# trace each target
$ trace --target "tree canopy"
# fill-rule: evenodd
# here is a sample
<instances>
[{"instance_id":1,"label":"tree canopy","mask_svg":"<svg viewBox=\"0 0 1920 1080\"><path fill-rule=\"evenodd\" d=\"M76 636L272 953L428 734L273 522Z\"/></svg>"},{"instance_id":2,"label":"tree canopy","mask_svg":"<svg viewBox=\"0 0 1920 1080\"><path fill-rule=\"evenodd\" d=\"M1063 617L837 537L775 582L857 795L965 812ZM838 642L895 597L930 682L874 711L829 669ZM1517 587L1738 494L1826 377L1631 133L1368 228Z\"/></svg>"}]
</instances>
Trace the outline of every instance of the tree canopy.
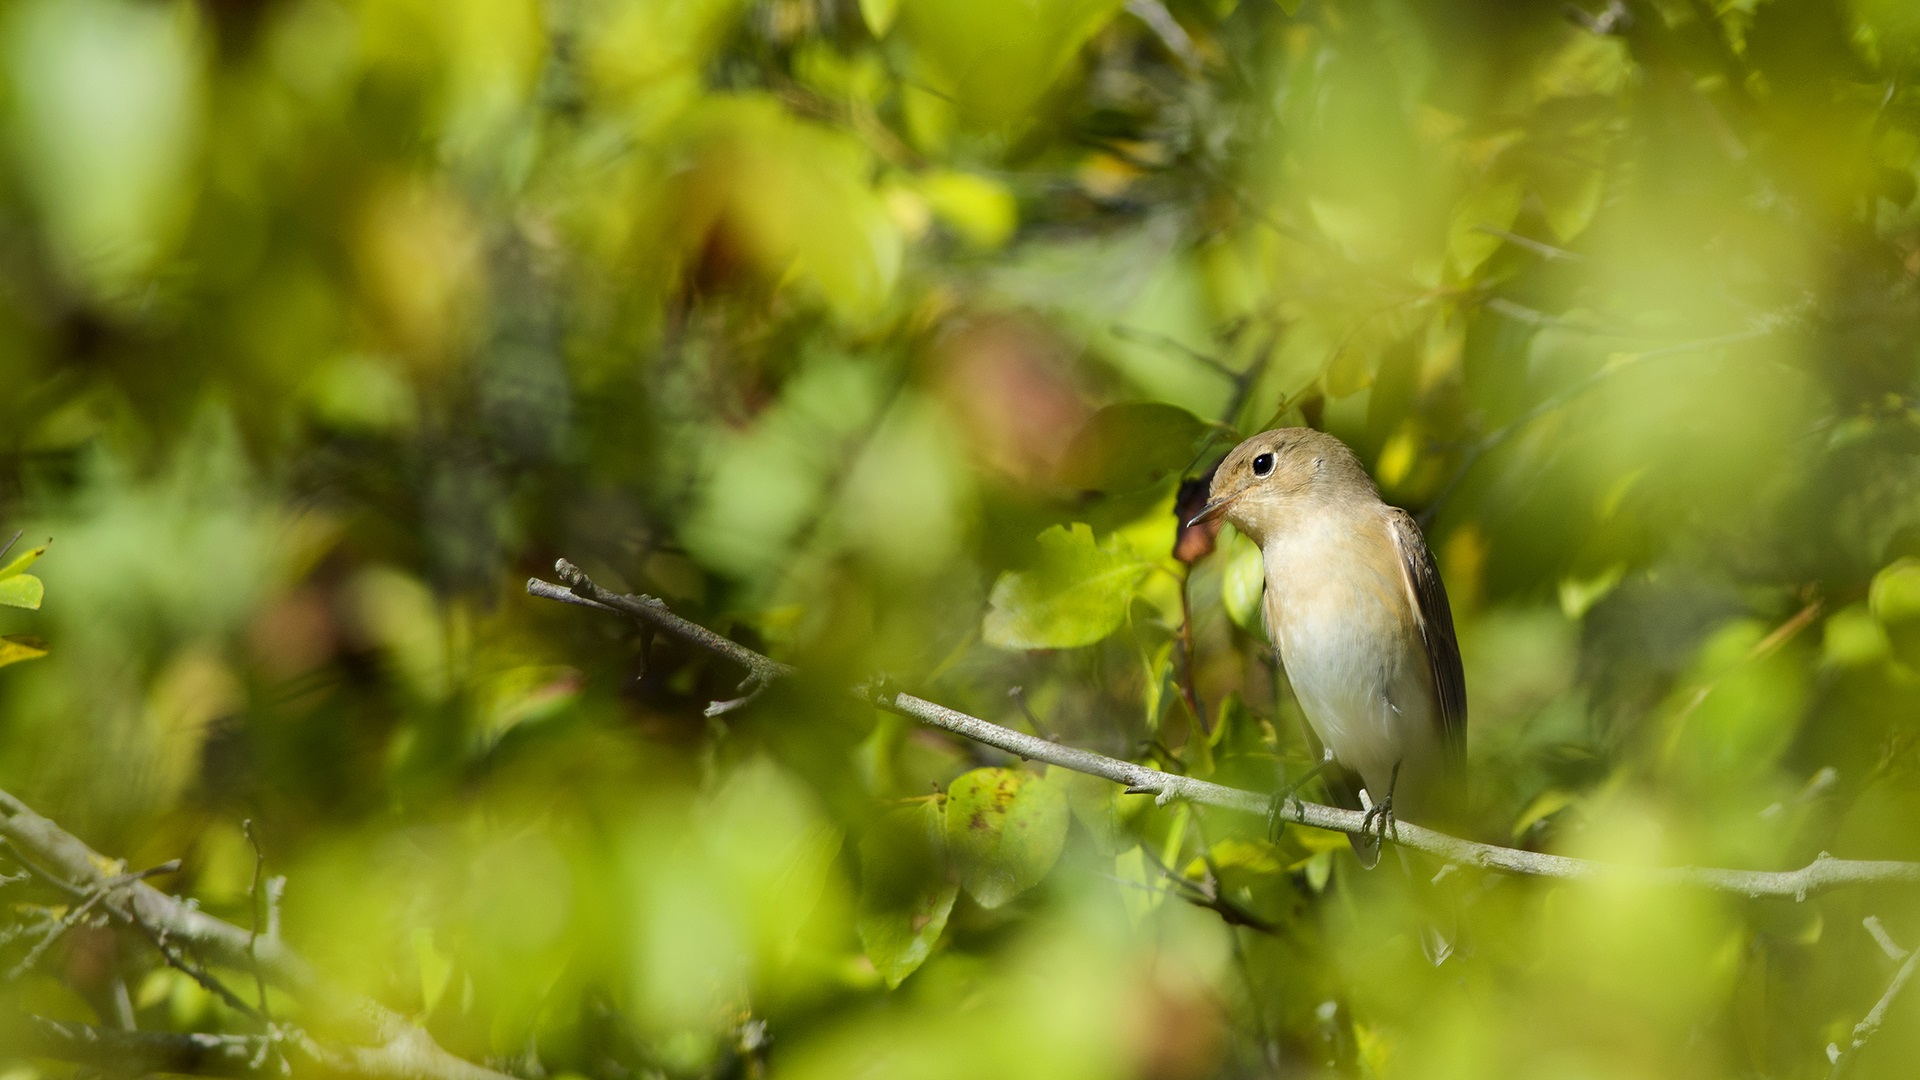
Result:
<instances>
[{"instance_id":1,"label":"tree canopy","mask_svg":"<svg viewBox=\"0 0 1920 1080\"><path fill-rule=\"evenodd\" d=\"M0 544L0 702L0 1080L61 1080L94 1072L614 1080L643 1077L1908 1076L1920 1057L1920 892L1899 868L1797 892L1646 869L1788 870L1920 856L1920 7L1892 0L19 0L0 8ZM1340 436L1424 529L1450 596L1466 671L1472 811L1452 832L1518 858L1485 867L1435 841L1362 871L1332 818L1246 813L1314 760L1261 622L1261 552L1233 530L1182 529L1209 467L1244 435L1303 424ZM1438 919L1453 952L1436 966L1422 938Z\"/></svg>"}]
</instances>

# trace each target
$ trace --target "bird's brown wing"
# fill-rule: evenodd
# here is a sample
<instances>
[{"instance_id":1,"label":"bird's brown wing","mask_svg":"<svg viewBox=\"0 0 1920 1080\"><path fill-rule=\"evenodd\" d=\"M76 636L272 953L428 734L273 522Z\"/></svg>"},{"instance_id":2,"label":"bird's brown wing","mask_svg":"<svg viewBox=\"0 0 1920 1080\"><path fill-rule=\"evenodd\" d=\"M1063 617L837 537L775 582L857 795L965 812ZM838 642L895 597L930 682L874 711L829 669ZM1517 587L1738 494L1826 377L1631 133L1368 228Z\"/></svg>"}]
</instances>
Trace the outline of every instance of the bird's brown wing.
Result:
<instances>
[{"instance_id":1,"label":"bird's brown wing","mask_svg":"<svg viewBox=\"0 0 1920 1080\"><path fill-rule=\"evenodd\" d=\"M1464 675L1448 599L1436 565L1417 523L1404 510L1389 508L1389 527L1399 554L1404 580L1414 605L1436 692L1442 742L1457 759L1464 755L1467 715Z\"/></svg>"}]
</instances>

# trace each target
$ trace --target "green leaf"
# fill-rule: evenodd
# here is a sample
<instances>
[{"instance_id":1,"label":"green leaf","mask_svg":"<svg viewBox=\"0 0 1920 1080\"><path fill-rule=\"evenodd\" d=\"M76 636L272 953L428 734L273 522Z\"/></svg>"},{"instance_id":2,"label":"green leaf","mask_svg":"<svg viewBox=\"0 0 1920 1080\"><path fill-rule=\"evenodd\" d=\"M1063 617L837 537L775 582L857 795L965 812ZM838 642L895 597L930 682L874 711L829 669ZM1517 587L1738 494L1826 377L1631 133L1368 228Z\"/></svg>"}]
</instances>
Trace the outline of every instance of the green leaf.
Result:
<instances>
[{"instance_id":1,"label":"green leaf","mask_svg":"<svg viewBox=\"0 0 1920 1080\"><path fill-rule=\"evenodd\" d=\"M1834 613L1826 619L1823 627L1822 662L1837 667L1857 667L1884 660L1890 654L1890 641L1884 627L1861 603L1855 603Z\"/></svg>"},{"instance_id":2,"label":"green leaf","mask_svg":"<svg viewBox=\"0 0 1920 1080\"><path fill-rule=\"evenodd\" d=\"M1882 625L1895 657L1909 665L1920 665L1920 560L1903 558L1880 570L1871 583L1868 603L1870 612Z\"/></svg>"},{"instance_id":3,"label":"green leaf","mask_svg":"<svg viewBox=\"0 0 1920 1080\"><path fill-rule=\"evenodd\" d=\"M1261 602L1264 588L1264 558L1259 546L1229 526L1223 530L1215 548L1225 557L1221 579L1223 605L1234 623L1250 633L1258 634L1262 632Z\"/></svg>"},{"instance_id":4,"label":"green leaf","mask_svg":"<svg viewBox=\"0 0 1920 1080\"><path fill-rule=\"evenodd\" d=\"M28 574L16 574L12 577L0 578L0 606L7 606L37 610L41 605L44 593L43 583L38 577Z\"/></svg>"},{"instance_id":5,"label":"green leaf","mask_svg":"<svg viewBox=\"0 0 1920 1080\"><path fill-rule=\"evenodd\" d=\"M1251 713L1237 691L1232 691L1223 696L1216 711L1213 734L1209 740L1217 758L1238 757L1245 758L1266 756L1272 752L1268 740L1268 732L1258 718Z\"/></svg>"},{"instance_id":6,"label":"green leaf","mask_svg":"<svg viewBox=\"0 0 1920 1080\"><path fill-rule=\"evenodd\" d=\"M46 553L49 547L47 543L18 555L13 561L0 568L0 581L16 576L22 573Z\"/></svg>"},{"instance_id":7,"label":"green leaf","mask_svg":"<svg viewBox=\"0 0 1920 1080\"><path fill-rule=\"evenodd\" d=\"M1881 570L1874 578L1870 586L1869 602L1872 614L1883 622L1900 622L1920 616L1920 559L1902 558Z\"/></svg>"},{"instance_id":8,"label":"green leaf","mask_svg":"<svg viewBox=\"0 0 1920 1080\"><path fill-rule=\"evenodd\" d=\"M1001 247L1013 234L1017 226L1017 207L1013 196L1006 186L990 178L952 170L932 170L920 177L916 185L931 211L959 237L978 250L991 250Z\"/></svg>"},{"instance_id":9,"label":"green leaf","mask_svg":"<svg viewBox=\"0 0 1920 1080\"><path fill-rule=\"evenodd\" d=\"M1169 639L1150 649L1143 647L1140 653L1145 681L1144 705L1146 723L1149 731L1158 732L1165 700L1171 687L1173 641Z\"/></svg>"},{"instance_id":10,"label":"green leaf","mask_svg":"<svg viewBox=\"0 0 1920 1080\"><path fill-rule=\"evenodd\" d=\"M1214 428L1182 408L1152 401L1108 406L1095 414L1072 440L1061 462L1060 480L1077 489L1118 493L1139 490L1192 463L1202 441Z\"/></svg>"},{"instance_id":11,"label":"green leaf","mask_svg":"<svg viewBox=\"0 0 1920 1080\"><path fill-rule=\"evenodd\" d=\"M945 807L945 835L966 891L984 908L998 908L1039 882L1057 861L1064 845L1070 810L1063 786L1021 770L984 767L962 775L949 786Z\"/></svg>"},{"instance_id":12,"label":"green leaf","mask_svg":"<svg viewBox=\"0 0 1920 1080\"><path fill-rule=\"evenodd\" d=\"M872 35L877 39L884 38L894 21L897 14L900 0L860 0L859 5L863 19Z\"/></svg>"},{"instance_id":13,"label":"green leaf","mask_svg":"<svg viewBox=\"0 0 1920 1080\"><path fill-rule=\"evenodd\" d=\"M1123 8L1123 0L902 0L896 29L910 46L922 78L937 92L960 104L973 122L987 127L1018 126L1033 120L1033 105L1067 69L1083 44Z\"/></svg>"},{"instance_id":14,"label":"green leaf","mask_svg":"<svg viewBox=\"0 0 1920 1080\"><path fill-rule=\"evenodd\" d=\"M434 946L432 929L422 927L413 929L411 939L419 976L423 1015L430 1015L442 997L450 981L453 965L452 959Z\"/></svg>"},{"instance_id":15,"label":"green leaf","mask_svg":"<svg viewBox=\"0 0 1920 1080\"><path fill-rule=\"evenodd\" d=\"M35 639L20 637L0 637L0 667L27 660L36 659L47 655L47 650Z\"/></svg>"},{"instance_id":16,"label":"green leaf","mask_svg":"<svg viewBox=\"0 0 1920 1080\"><path fill-rule=\"evenodd\" d=\"M1029 570L1003 573L993 587L982 631L987 643L1011 649L1069 648L1093 644L1121 626L1133 596L1151 566L1113 544L1096 545L1090 526L1076 522L1070 529L1053 526L1038 536L1041 555L1037 565Z\"/></svg>"},{"instance_id":17,"label":"green leaf","mask_svg":"<svg viewBox=\"0 0 1920 1080\"><path fill-rule=\"evenodd\" d=\"M887 812L859 842L862 884L856 925L868 958L890 987L896 987L929 957L942 935L959 890L947 871L941 810L931 799L911 807Z\"/></svg>"},{"instance_id":18,"label":"green leaf","mask_svg":"<svg viewBox=\"0 0 1920 1080\"><path fill-rule=\"evenodd\" d=\"M1794 740L1809 686L1806 668L1788 647L1769 652L1760 648L1769 628L1755 619L1737 619L1722 626L1703 642L1688 678L1669 700L1671 723L1677 726L1666 743L1672 765L1704 792L1723 798L1746 789L1776 764Z\"/></svg>"},{"instance_id":19,"label":"green leaf","mask_svg":"<svg viewBox=\"0 0 1920 1080\"><path fill-rule=\"evenodd\" d=\"M1463 278L1471 276L1503 243L1500 238L1487 232L1483 228L1507 229L1521 208L1525 192L1518 181L1508 180L1483 183L1471 189L1459 200L1454 209L1447 239L1448 253L1454 262L1457 274Z\"/></svg>"}]
</instances>

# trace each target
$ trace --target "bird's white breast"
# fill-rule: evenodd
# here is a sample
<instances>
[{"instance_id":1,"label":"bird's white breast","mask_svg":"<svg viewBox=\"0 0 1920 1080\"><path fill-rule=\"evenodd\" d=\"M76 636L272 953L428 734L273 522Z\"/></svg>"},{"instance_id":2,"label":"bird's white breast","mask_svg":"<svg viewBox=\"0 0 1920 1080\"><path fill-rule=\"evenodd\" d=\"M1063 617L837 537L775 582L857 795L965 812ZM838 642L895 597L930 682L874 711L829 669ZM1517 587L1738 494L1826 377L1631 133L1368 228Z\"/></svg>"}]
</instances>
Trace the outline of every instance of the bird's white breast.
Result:
<instances>
[{"instance_id":1,"label":"bird's white breast","mask_svg":"<svg viewBox=\"0 0 1920 1080\"><path fill-rule=\"evenodd\" d=\"M1386 790L1396 762L1404 760L1418 772L1424 771L1436 730L1430 672L1425 669L1418 625L1406 590L1398 552L1379 514L1313 514L1270 536L1264 550L1267 579L1265 608L1269 629L1302 710L1319 739L1341 764L1360 773L1377 800Z\"/></svg>"}]
</instances>

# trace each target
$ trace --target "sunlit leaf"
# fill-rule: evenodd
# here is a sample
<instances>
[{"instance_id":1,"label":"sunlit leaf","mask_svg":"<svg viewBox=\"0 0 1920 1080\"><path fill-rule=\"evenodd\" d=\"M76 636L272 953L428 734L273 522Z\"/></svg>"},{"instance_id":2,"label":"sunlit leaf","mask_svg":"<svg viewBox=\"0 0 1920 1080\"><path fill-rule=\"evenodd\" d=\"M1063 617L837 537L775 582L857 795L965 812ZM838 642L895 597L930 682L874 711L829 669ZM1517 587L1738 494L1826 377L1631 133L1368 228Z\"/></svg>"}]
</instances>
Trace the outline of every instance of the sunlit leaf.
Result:
<instances>
[{"instance_id":1,"label":"sunlit leaf","mask_svg":"<svg viewBox=\"0 0 1920 1080\"><path fill-rule=\"evenodd\" d=\"M198 20L178 16L169 7L114 0L41 0L14 6L4 60L12 76L10 104L21 151L18 175L41 209L40 218L64 273L106 299L122 295L145 277L174 242L186 220L201 118Z\"/></svg>"},{"instance_id":2,"label":"sunlit leaf","mask_svg":"<svg viewBox=\"0 0 1920 1080\"><path fill-rule=\"evenodd\" d=\"M1067 648L1093 644L1120 627L1134 592L1148 573L1151 566L1109 544L1096 544L1090 526L1076 523L1069 529L1054 525L1039 536L1040 560L1031 570L1003 573L993 588L982 632L987 642L1001 647L1023 649Z\"/></svg>"},{"instance_id":3,"label":"sunlit leaf","mask_svg":"<svg viewBox=\"0 0 1920 1080\"><path fill-rule=\"evenodd\" d=\"M1503 180L1477 185L1456 206L1448 237L1448 253L1458 273L1464 276L1473 274L1504 242L1486 230L1508 228L1521 207L1524 191L1517 181Z\"/></svg>"},{"instance_id":4,"label":"sunlit leaf","mask_svg":"<svg viewBox=\"0 0 1920 1080\"><path fill-rule=\"evenodd\" d=\"M453 959L434 945L432 929L423 927L414 929L411 938L418 976L423 1015L431 1015L444 994L453 973Z\"/></svg>"},{"instance_id":5,"label":"sunlit leaf","mask_svg":"<svg viewBox=\"0 0 1920 1080\"><path fill-rule=\"evenodd\" d=\"M965 889L982 907L1000 907L1042 880L1062 852L1070 814L1066 793L1061 785L1023 770L984 767L962 775L948 787L944 811L946 839Z\"/></svg>"},{"instance_id":6,"label":"sunlit leaf","mask_svg":"<svg viewBox=\"0 0 1920 1080\"><path fill-rule=\"evenodd\" d=\"M1833 613L1823 623L1822 658L1824 663L1838 667L1861 666L1884 660L1890 654L1890 642L1885 629L1864 604L1856 603Z\"/></svg>"},{"instance_id":7,"label":"sunlit leaf","mask_svg":"<svg viewBox=\"0 0 1920 1080\"><path fill-rule=\"evenodd\" d=\"M1564 577L1558 584L1558 594L1561 611L1567 619L1578 621L1597 603L1611 593L1621 580L1626 569L1625 564L1614 564L1591 578Z\"/></svg>"},{"instance_id":8,"label":"sunlit leaf","mask_svg":"<svg viewBox=\"0 0 1920 1080\"><path fill-rule=\"evenodd\" d=\"M1252 634L1263 633L1261 603L1265 586L1264 557L1259 547L1237 530L1223 529L1221 535L1222 570L1221 575L1222 603L1234 623Z\"/></svg>"},{"instance_id":9,"label":"sunlit leaf","mask_svg":"<svg viewBox=\"0 0 1920 1080\"><path fill-rule=\"evenodd\" d=\"M987 177L950 170L937 170L920 177L915 186L938 219L975 249L988 250L1000 247L1012 236L1017 225L1017 209L1012 193L1003 185Z\"/></svg>"},{"instance_id":10,"label":"sunlit leaf","mask_svg":"<svg viewBox=\"0 0 1920 1080\"><path fill-rule=\"evenodd\" d=\"M898 11L900 0L860 0L859 5L863 20L874 37L881 38L885 36L893 23Z\"/></svg>"},{"instance_id":11,"label":"sunlit leaf","mask_svg":"<svg viewBox=\"0 0 1920 1080\"><path fill-rule=\"evenodd\" d=\"M37 576L29 574L16 574L10 577L0 578L0 605L37 610L41 605L44 594L44 584Z\"/></svg>"},{"instance_id":12,"label":"sunlit leaf","mask_svg":"<svg viewBox=\"0 0 1920 1080\"><path fill-rule=\"evenodd\" d=\"M21 553L0 569L0 581L10 578L22 573L31 566L47 552L50 544L44 544Z\"/></svg>"},{"instance_id":13,"label":"sunlit leaf","mask_svg":"<svg viewBox=\"0 0 1920 1080\"><path fill-rule=\"evenodd\" d=\"M687 115L675 144L690 166L674 178L672 206L664 213L675 222L686 257L714 259L711 269L726 273L743 261L765 285L801 284L840 317L856 321L872 317L890 296L903 258L900 232L872 184L870 156L862 144L841 131L797 120L768 97L718 95Z\"/></svg>"},{"instance_id":14,"label":"sunlit leaf","mask_svg":"<svg viewBox=\"0 0 1920 1080\"><path fill-rule=\"evenodd\" d=\"M1897 657L1910 665L1920 665L1920 559L1904 558L1882 569L1874 578L1871 584L1868 603L1871 614L1879 622Z\"/></svg>"},{"instance_id":15,"label":"sunlit leaf","mask_svg":"<svg viewBox=\"0 0 1920 1080\"><path fill-rule=\"evenodd\" d=\"M1171 688L1173 640L1167 640L1150 650L1141 650L1145 688L1144 698L1146 722L1149 730L1157 731L1160 725L1164 700Z\"/></svg>"},{"instance_id":16,"label":"sunlit leaf","mask_svg":"<svg viewBox=\"0 0 1920 1080\"><path fill-rule=\"evenodd\" d=\"M38 640L19 636L0 637L0 667L27 660L36 659L47 655L47 651Z\"/></svg>"},{"instance_id":17,"label":"sunlit leaf","mask_svg":"<svg viewBox=\"0 0 1920 1080\"><path fill-rule=\"evenodd\" d=\"M928 79L969 118L983 126L1011 125L1028 119L1026 111L1063 72L1083 43L1120 10L1123 0L900 0L896 32L908 40Z\"/></svg>"},{"instance_id":18,"label":"sunlit leaf","mask_svg":"<svg viewBox=\"0 0 1920 1080\"><path fill-rule=\"evenodd\" d=\"M1115 857L1114 864L1115 877L1122 883L1121 897L1130 917L1137 921L1148 915L1162 904L1168 890L1157 868L1150 864L1142 847L1136 844Z\"/></svg>"}]
</instances>

